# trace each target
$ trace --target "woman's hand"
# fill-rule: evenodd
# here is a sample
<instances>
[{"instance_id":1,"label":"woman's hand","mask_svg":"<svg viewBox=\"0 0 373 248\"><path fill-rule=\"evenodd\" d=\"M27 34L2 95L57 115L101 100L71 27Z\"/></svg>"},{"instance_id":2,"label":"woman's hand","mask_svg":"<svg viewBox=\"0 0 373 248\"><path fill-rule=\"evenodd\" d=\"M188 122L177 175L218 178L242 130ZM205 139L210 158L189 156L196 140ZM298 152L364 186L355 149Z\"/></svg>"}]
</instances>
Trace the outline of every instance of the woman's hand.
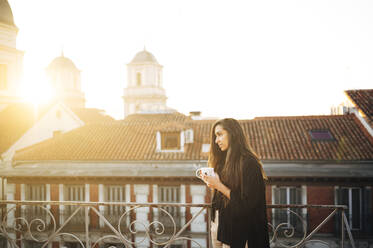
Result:
<instances>
[{"instance_id":1,"label":"woman's hand","mask_svg":"<svg viewBox=\"0 0 373 248\"><path fill-rule=\"evenodd\" d=\"M230 199L230 194L231 190L221 182L218 174L216 172L214 176L201 175L203 180L209 188L218 190L219 191L229 199Z\"/></svg>"},{"instance_id":2,"label":"woman's hand","mask_svg":"<svg viewBox=\"0 0 373 248\"><path fill-rule=\"evenodd\" d=\"M216 172L215 175L216 176L212 176L202 175L202 179L206 184L209 188L213 189L217 189L220 184L222 184L220 180L219 176Z\"/></svg>"}]
</instances>

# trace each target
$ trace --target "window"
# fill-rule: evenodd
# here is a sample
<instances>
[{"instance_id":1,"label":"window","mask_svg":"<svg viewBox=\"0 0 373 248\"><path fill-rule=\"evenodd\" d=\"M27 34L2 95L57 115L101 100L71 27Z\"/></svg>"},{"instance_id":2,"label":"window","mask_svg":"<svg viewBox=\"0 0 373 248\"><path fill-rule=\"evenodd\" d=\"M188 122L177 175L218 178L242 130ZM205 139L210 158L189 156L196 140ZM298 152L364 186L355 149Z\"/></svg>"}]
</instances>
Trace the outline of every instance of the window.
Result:
<instances>
[{"instance_id":1,"label":"window","mask_svg":"<svg viewBox=\"0 0 373 248\"><path fill-rule=\"evenodd\" d=\"M180 203L180 187L178 186L159 186L158 189L158 202L161 203ZM180 208L178 207L169 206L167 207L161 207L165 210L173 217L174 221L175 221L176 227L180 227L181 223L181 219ZM173 228L173 224L171 219L170 218L167 214L160 210L158 210L159 217L159 221L165 225L167 227Z\"/></svg>"},{"instance_id":2,"label":"window","mask_svg":"<svg viewBox=\"0 0 373 248\"><path fill-rule=\"evenodd\" d=\"M113 243L106 243L101 247L104 248L125 248L127 247L123 244Z\"/></svg>"},{"instance_id":3,"label":"window","mask_svg":"<svg viewBox=\"0 0 373 248\"><path fill-rule=\"evenodd\" d=\"M161 149L164 150L179 150L180 148L180 132L163 132L165 133L161 133Z\"/></svg>"},{"instance_id":4,"label":"window","mask_svg":"<svg viewBox=\"0 0 373 248\"><path fill-rule=\"evenodd\" d=\"M7 65L5 64L0 64L0 90L4 90L7 89Z\"/></svg>"},{"instance_id":5,"label":"window","mask_svg":"<svg viewBox=\"0 0 373 248\"><path fill-rule=\"evenodd\" d=\"M309 131L311 138L311 140L314 141L333 141L335 140L330 131L328 130L311 130Z\"/></svg>"},{"instance_id":6,"label":"window","mask_svg":"<svg viewBox=\"0 0 373 248\"><path fill-rule=\"evenodd\" d=\"M25 185L25 200L28 201L45 201L46 199L46 189L45 185L39 184L31 184L29 185ZM25 206L24 213L24 217L27 219L31 220L36 218L40 218L44 220L45 220L45 217L47 214L46 210L43 209L39 206L35 206L27 205L29 206Z\"/></svg>"},{"instance_id":7,"label":"window","mask_svg":"<svg viewBox=\"0 0 373 248\"><path fill-rule=\"evenodd\" d=\"M27 248L41 248L44 244L44 242L40 242L28 240L25 240L24 243L24 247ZM2 245L1 247L3 247ZM4 247L6 247L5 245Z\"/></svg>"},{"instance_id":8,"label":"window","mask_svg":"<svg viewBox=\"0 0 373 248\"><path fill-rule=\"evenodd\" d=\"M185 245L179 244L172 244L169 246L167 247L174 248L181 248L185 247ZM165 246L156 246L159 248L163 247ZM166 239L165 241L167 241Z\"/></svg>"},{"instance_id":9,"label":"window","mask_svg":"<svg viewBox=\"0 0 373 248\"><path fill-rule=\"evenodd\" d=\"M361 188L353 187L343 187L339 189L339 195L337 196L339 199L338 204L345 205L349 208L348 209L345 213L348 220L349 224L352 229L361 229L362 215L362 205L361 203L362 199L362 195Z\"/></svg>"},{"instance_id":10,"label":"window","mask_svg":"<svg viewBox=\"0 0 373 248\"><path fill-rule=\"evenodd\" d=\"M125 186L119 185L109 185L105 187L105 201L108 202L125 202L126 200L125 193ZM105 209L105 216L109 221L112 224L117 225L119 220L120 216L125 213L125 206L106 206ZM130 217L128 216L130 215L126 216L124 217Z\"/></svg>"},{"instance_id":11,"label":"window","mask_svg":"<svg viewBox=\"0 0 373 248\"><path fill-rule=\"evenodd\" d=\"M83 185L67 185L66 188L66 193L65 200L68 201L84 201L85 199L85 186Z\"/></svg>"},{"instance_id":12,"label":"window","mask_svg":"<svg viewBox=\"0 0 373 248\"><path fill-rule=\"evenodd\" d=\"M0 247L7 247L7 239L5 237L1 236L0 237Z\"/></svg>"},{"instance_id":13,"label":"window","mask_svg":"<svg viewBox=\"0 0 373 248\"><path fill-rule=\"evenodd\" d=\"M65 188L64 200L67 201L84 201L85 199L85 185L66 185ZM84 210L83 208L71 219L69 224L81 227L84 226L85 221ZM65 214L64 218L65 220L73 214L74 212L78 207L79 206L73 205L66 205L65 208Z\"/></svg>"},{"instance_id":14,"label":"window","mask_svg":"<svg viewBox=\"0 0 373 248\"><path fill-rule=\"evenodd\" d=\"M210 150L210 144L202 144L202 152L204 153L208 153Z\"/></svg>"},{"instance_id":15,"label":"window","mask_svg":"<svg viewBox=\"0 0 373 248\"><path fill-rule=\"evenodd\" d=\"M81 246L79 242L64 242L64 243L63 247L70 248L81 248ZM84 242L83 243L84 245Z\"/></svg>"},{"instance_id":16,"label":"window","mask_svg":"<svg viewBox=\"0 0 373 248\"><path fill-rule=\"evenodd\" d=\"M194 136L193 131L193 129L189 129L184 132L185 134L185 143L193 143Z\"/></svg>"},{"instance_id":17,"label":"window","mask_svg":"<svg viewBox=\"0 0 373 248\"><path fill-rule=\"evenodd\" d=\"M142 80L141 76L142 76L140 72L139 71L136 75L136 80L137 86L140 86L142 82L140 81Z\"/></svg>"},{"instance_id":18,"label":"window","mask_svg":"<svg viewBox=\"0 0 373 248\"><path fill-rule=\"evenodd\" d=\"M26 192L25 197L27 201L42 201L46 200L46 196L45 194L46 190L45 189L45 185L39 184L33 184L29 185L26 185L25 190Z\"/></svg>"},{"instance_id":19,"label":"window","mask_svg":"<svg viewBox=\"0 0 373 248\"><path fill-rule=\"evenodd\" d=\"M272 218L274 222L275 228L280 224L287 223L287 227L291 226L298 230L302 231L302 221L295 215L297 214L302 217L300 208L288 208L286 209L274 209L273 216ZM274 200L274 204L281 204L285 205L294 204L301 204L301 187L273 187ZM289 212L289 210L295 212L296 214Z\"/></svg>"}]
</instances>

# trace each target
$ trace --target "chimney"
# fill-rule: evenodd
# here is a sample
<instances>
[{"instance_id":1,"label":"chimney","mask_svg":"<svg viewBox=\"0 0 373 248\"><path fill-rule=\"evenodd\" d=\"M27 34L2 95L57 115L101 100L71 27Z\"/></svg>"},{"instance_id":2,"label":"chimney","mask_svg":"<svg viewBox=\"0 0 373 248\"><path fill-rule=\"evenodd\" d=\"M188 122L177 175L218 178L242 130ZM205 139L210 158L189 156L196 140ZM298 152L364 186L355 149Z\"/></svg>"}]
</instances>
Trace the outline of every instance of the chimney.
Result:
<instances>
[{"instance_id":1,"label":"chimney","mask_svg":"<svg viewBox=\"0 0 373 248\"><path fill-rule=\"evenodd\" d=\"M53 133L53 138L54 138L62 134L62 131L60 130L54 130Z\"/></svg>"},{"instance_id":2,"label":"chimney","mask_svg":"<svg viewBox=\"0 0 373 248\"><path fill-rule=\"evenodd\" d=\"M201 118L201 111L190 111L189 113L190 117L194 120L200 120Z\"/></svg>"}]
</instances>

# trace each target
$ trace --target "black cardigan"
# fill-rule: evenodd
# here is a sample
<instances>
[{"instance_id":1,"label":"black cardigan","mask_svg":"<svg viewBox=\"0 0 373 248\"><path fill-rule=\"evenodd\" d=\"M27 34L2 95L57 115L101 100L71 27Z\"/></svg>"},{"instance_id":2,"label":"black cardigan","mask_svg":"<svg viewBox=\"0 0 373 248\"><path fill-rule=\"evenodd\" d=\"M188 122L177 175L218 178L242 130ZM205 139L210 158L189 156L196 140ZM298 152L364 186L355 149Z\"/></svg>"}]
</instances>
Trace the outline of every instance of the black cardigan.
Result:
<instances>
[{"instance_id":1,"label":"black cardigan","mask_svg":"<svg viewBox=\"0 0 373 248\"><path fill-rule=\"evenodd\" d=\"M248 248L269 248L268 224L267 219L265 193L265 186L261 171L260 164L253 158L245 158L242 179L243 187L239 190L231 190L229 202L225 208L222 199L223 195L219 192L215 190L213 198L212 211L214 219L215 209L219 210L219 218L217 239L233 248L244 248L245 241L248 241Z\"/></svg>"}]
</instances>

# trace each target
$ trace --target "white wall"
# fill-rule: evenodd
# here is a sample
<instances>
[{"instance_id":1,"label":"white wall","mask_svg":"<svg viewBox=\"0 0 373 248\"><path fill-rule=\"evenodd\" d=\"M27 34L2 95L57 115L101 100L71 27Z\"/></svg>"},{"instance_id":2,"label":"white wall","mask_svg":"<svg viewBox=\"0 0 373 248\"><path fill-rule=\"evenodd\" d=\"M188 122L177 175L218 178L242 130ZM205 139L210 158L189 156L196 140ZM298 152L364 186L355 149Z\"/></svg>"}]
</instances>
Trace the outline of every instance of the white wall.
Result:
<instances>
[{"instance_id":1,"label":"white wall","mask_svg":"<svg viewBox=\"0 0 373 248\"><path fill-rule=\"evenodd\" d=\"M84 123L69 109L62 104L56 104L45 113L42 118L35 123L33 127L32 127L14 144L3 155L6 161L10 161L14 155L15 151L32 145L53 137L53 131L59 131L66 132L84 125ZM60 110L60 118L57 117L56 112Z\"/></svg>"},{"instance_id":2,"label":"white wall","mask_svg":"<svg viewBox=\"0 0 373 248\"><path fill-rule=\"evenodd\" d=\"M139 203L148 203L149 188L149 184L135 184L134 187L134 191L136 198L136 202ZM140 223L144 224L146 228L149 224L148 215L149 211L149 207L144 207L136 209L136 220ZM144 227L141 225L136 225L136 230L139 232L145 231ZM149 240L143 240L145 241L141 242L141 246L148 247L150 244ZM135 240L137 242L139 242L144 239L144 236L140 235L136 235Z\"/></svg>"}]
</instances>

